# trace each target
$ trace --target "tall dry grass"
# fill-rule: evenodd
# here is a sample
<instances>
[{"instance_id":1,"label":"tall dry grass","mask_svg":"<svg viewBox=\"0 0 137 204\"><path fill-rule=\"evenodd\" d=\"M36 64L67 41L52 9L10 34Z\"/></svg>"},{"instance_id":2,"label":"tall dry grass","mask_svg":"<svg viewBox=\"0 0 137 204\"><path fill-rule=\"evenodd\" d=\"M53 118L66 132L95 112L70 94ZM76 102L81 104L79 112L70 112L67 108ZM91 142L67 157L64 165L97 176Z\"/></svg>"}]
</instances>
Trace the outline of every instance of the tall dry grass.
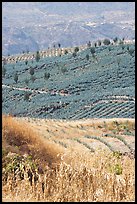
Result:
<instances>
[{"instance_id":1,"label":"tall dry grass","mask_svg":"<svg viewBox=\"0 0 137 204\"><path fill-rule=\"evenodd\" d=\"M32 172L31 183L28 174L27 169L23 169L24 179L20 178L19 174L15 174L15 172L8 173L7 180L3 185L2 191L3 193L3 201L31 201L68 202L76 202L91 201L99 202L130 201L135 201L135 161L125 156L123 156L118 153L114 154L106 151L97 151L93 153L78 152L73 149L66 149L65 153L61 155L60 159L56 165L45 168L46 164L47 164L44 159L38 161L42 163L43 172L39 173L38 171ZM27 126L25 124L25 130L23 131L24 126L21 127L21 123L16 123L16 121L11 118L4 117L3 122L3 132L5 145L10 145L10 147L15 145L20 145L20 150L17 154L21 154L21 147L26 140L30 154L34 147L35 149L42 147L37 146L37 142L38 134L36 138L34 136ZM52 149L52 157L56 157L50 162L55 162L58 157ZM17 143L15 139L19 140L19 130L22 134L20 138L24 140ZM32 144L33 148L29 148L28 144ZM42 148L46 147L45 142ZM13 128L9 127L12 123ZM39 149L37 154L41 153ZM44 158L49 155L45 154ZM21 129L16 127L19 125ZM12 129L11 134L10 133L10 128ZM42 145L39 141L38 145ZM38 179L36 181L36 174ZM15 127L13 127L14 122ZM31 137L33 138L31 141ZM5 159L7 158L5 155Z\"/></svg>"},{"instance_id":2,"label":"tall dry grass","mask_svg":"<svg viewBox=\"0 0 137 204\"><path fill-rule=\"evenodd\" d=\"M56 163L61 160L60 159L59 153L61 153L61 149L60 149L56 146L55 146L47 140L39 135L25 122L21 121L17 121L16 119L11 116L3 115L2 118L2 147L5 152L14 152L23 155L23 154L27 154L31 155L34 160L36 159L40 161L41 165L44 162L48 164L48 165L52 165L52 163Z\"/></svg>"}]
</instances>

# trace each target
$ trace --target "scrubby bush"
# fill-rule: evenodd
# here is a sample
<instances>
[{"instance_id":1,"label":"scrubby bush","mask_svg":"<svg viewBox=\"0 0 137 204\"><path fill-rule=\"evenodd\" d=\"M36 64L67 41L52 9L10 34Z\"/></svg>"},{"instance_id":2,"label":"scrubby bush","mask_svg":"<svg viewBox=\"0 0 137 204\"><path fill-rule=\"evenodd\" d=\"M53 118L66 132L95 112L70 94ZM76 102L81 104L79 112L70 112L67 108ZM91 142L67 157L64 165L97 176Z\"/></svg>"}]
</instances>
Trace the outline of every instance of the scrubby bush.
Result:
<instances>
[{"instance_id":1,"label":"scrubby bush","mask_svg":"<svg viewBox=\"0 0 137 204\"><path fill-rule=\"evenodd\" d=\"M2 76L5 77L6 73L7 70L6 70L5 66L2 66Z\"/></svg>"},{"instance_id":2,"label":"scrubby bush","mask_svg":"<svg viewBox=\"0 0 137 204\"><path fill-rule=\"evenodd\" d=\"M32 66L30 69L30 73L29 71L30 75L34 75L34 68Z\"/></svg>"},{"instance_id":3,"label":"scrubby bush","mask_svg":"<svg viewBox=\"0 0 137 204\"><path fill-rule=\"evenodd\" d=\"M109 45L110 44L110 40L108 39L104 39L104 42L103 40L104 45Z\"/></svg>"},{"instance_id":4,"label":"scrubby bush","mask_svg":"<svg viewBox=\"0 0 137 204\"><path fill-rule=\"evenodd\" d=\"M98 46L101 46L101 40L98 40Z\"/></svg>"},{"instance_id":5,"label":"scrubby bush","mask_svg":"<svg viewBox=\"0 0 137 204\"><path fill-rule=\"evenodd\" d=\"M87 53L86 58L88 61L89 59L89 55Z\"/></svg>"},{"instance_id":6,"label":"scrubby bush","mask_svg":"<svg viewBox=\"0 0 137 204\"><path fill-rule=\"evenodd\" d=\"M24 96L24 100L27 101L29 100L30 94L29 92L25 92Z\"/></svg>"},{"instance_id":7,"label":"scrubby bush","mask_svg":"<svg viewBox=\"0 0 137 204\"><path fill-rule=\"evenodd\" d=\"M46 73L48 72L44 73L44 79L46 79L46 80L50 78L50 73Z\"/></svg>"},{"instance_id":8,"label":"scrubby bush","mask_svg":"<svg viewBox=\"0 0 137 204\"><path fill-rule=\"evenodd\" d=\"M76 54L79 50L79 47L75 47L74 51Z\"/></svg>"},{"instance_id":9,"label":"scrubby bush","mask_svg":"<svg viewBox=\"0 0 137 204\"><path fill-rule=\"evenodd\" d=\"M95 49L96 48L92 47L90 49L91 54L94 55L95 53Z\"/></svg>"},{"instance_id":10,"label":"scrubby bush","mask_svg":"<svg viewBox=\"0 0 137 204\"><path fill-rule=\"evenodd\" d=\"M36 57L35 58L38 63L40 59L40 54L38 50L36 53Z\"/></svg>"}]
</instances>

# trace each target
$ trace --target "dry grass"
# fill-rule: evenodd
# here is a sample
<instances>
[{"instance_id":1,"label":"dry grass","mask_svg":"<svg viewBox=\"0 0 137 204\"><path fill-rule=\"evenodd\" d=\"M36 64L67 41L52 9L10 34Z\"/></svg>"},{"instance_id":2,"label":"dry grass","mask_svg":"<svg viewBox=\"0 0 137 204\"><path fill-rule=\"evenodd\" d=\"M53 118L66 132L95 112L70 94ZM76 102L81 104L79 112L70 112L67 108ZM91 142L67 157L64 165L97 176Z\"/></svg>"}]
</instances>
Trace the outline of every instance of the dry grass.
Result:
<instances>
[{"instance_id":1,"label":"dry grass","mask_svg":"<svg viewBox=\"0 0 137 204\"><path fill-rule=\"evenodd\" d=\"M43 173L42 174L37 171L32 171L32 186L28 176L28 169L23 169L24 177L22 181L19 175L14 172L9 172L6 183L3 182L3 201L25 201L30 202L34 201L65 202L74 202L93 201L98 202L131 201L135 201L135 159L131 159L127 156L123 156L117 153L115 154L111 152L103 151L96 151L95 153L91 153L83 151L78 151L73 147L65 149L65 152L59 147L45 139L36 134L25 122L21 123L21 121L18 122L12 117L3 116L2 126L3 124L3 147L7 152L4 157L5 159L8 152L15 152L23 155L26 149L28 154L31 154L34 160L38 159L43 169ZM49 168L46 168L48 160L57 165L49 165ZM59 158L56 153L61 153ZM34 179L37 174L38 180ZM15 146L19 147L17 152ZM25 145L24 149L21 148Z\"/></svg>"},{"instance_id":2,"label":"dry grass","mask_svg":"<svg viewBox=\"0 0 137 204\"><path fill-rule=\"evenodd\" d=\"M33 159L35 159L39 160L41 164L45 162L49 165L53 163L58 163L60 160L60 156L57 155L63 151L60 150L62 149L55 146L51 143L42 137L25 122L21 121L17 121L15 117L15 120L13 117L4 115L2 118L2 142L3 150L8 153L9 152L14 152L22 155L27 154L31 155Z\"/></svg>"}]
</instances>

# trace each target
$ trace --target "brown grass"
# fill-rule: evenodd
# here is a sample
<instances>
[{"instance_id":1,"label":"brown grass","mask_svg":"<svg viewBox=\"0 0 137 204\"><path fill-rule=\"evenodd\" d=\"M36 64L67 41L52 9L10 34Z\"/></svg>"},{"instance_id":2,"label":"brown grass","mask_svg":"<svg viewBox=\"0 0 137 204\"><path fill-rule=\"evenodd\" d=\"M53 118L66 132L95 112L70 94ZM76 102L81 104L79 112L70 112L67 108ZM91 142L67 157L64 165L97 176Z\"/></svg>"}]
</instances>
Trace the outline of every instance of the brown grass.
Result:
<instances>
[{"instance_id":1,"label":"brown grass","mask_svg":"<svg viewBox=\"0 0 137 204\"><path fill-rule=\"evenodd\" d=\"M3 117L2 115L2 144L3 150L8 153L9 152L14 152L22 155L26 154L31 155L33 159L35 159L39 160L42 165L43 161L45 163L49 163L47 164L52 165L52 163L58 163L60 160L60 156L57 155L62 152L59 148L43 138L39 135L25 122L17 121L16 118L9 116L4 115Z\"/></svg>"},{"instance_id":2,"label":"brown grass","mask_svg":"<svg viewBox=\"0 0 137 204\"><path fill-rule=\"evenodd\" d=\"M102 150L96 151L93 153L87 152L82 150L78 151L73 147L65 149L64 154L62 148L55 144L54 145L34 132L26 122L17 121L17 120L11 117L3 116L2 126L3 138L3 148L9 152L15 152L22 155L26 152L32 155L33 159L38 159L44 170L42 175L36 171L31 173L33 174L32 181L32 186L27 176L27 170L24 170L24 178L22 181L20 177L13 172L9 173L7 181L3 186L2 193L3 191L3 201L14 201L12 202L21 201L29 202L36 201L59 202L81 202L92 201L96 202L133 201L135 200L135 159L130 159L129 157ZM50 165L48 169L44 168L48 162L57 165ZM34 183L35 172L38 176L38 181ZM16 150L16 145L20 148ZM58 152L61 156L57 157ZM95 126L99 124L94 123Z\"/></svg>"}]
</instances>

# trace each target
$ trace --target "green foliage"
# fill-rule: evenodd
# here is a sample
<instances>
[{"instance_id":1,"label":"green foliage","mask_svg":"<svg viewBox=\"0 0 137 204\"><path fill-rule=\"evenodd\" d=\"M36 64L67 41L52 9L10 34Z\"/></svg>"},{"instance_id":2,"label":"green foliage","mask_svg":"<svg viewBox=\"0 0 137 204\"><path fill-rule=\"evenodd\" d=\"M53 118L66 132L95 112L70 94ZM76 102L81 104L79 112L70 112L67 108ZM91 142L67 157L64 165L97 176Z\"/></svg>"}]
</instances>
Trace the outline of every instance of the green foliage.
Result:
<instances>
[{"instance_id":1,"label":"green foliage","mask_svg":"<svg viewBox=\"0 0 137 204\"><path fill-rule=\"evenodd\" d=\"M122 154L122 153L118 151L114 151L116 152L113 152L113 156L117 158L118 159L120 159Z\"/></svg>"},{"instance_id":2,"label":"green foliage","mask_svg":"<svg viewBox=\"0 0 137 204\"><path fill-rule=\"evenodd\" d=\"M68 50L65 49L64 54L68 54Z\"/></svg>"},{"instance_id":3,"label":"green foliage","mask_svg":"<svg viewBox=\"0 0 137 204\"><path fill-rule=\"evenodd\" d=\"M132 48L130 48L129 51L128 51L131 56L133 56L133 54L135 50Z\"/></svg>"},{"instance_id":4,"label":"green foliage","mask_svg":"<svg viewBox=\"0 0 137 204\"><path fill-rule=\"evenodd\" d=\"M101 40L98 40L98 46L101 46Z\"/></svg>"},{"instance_id":5,"label":"green foliage","mask_svg":"<svg viewBox=\"0 0 137 204\"><path fill-rule=\"evenodd\" d=\"M38 50L36 53L36 58L35 56L36 62L39 62L40 58L40 54Z\"/></svg>"},{"instance_id":6,"label":"green foliage","mask_svg":"<svg viewBox=\"0 0 137 204\"><path fill-rule=\"evenodd\" d=\"M114 171L116 175L121 175L123 170L121 164L115 164L114 167Z\"/></svg>"},{"instance_id":7,"label":"green foliage","mask_svg":"<svg viewBox=\"0 0 137 204\"><path fill-rule=\"evenodd\" d=\"M25 60L25 64L27 65L28 64L28 60Z\"/></svg>"},{"instance_id":8,"label":"green foliage","mask_svg":"<svg viewBox=\"0 0 137 204\"><path fill-rule=\"evenodd\" d=\"M95 53L95 49L96 48L92 47L90 49L91 54L94 55Z\"/></svg>"},{"instance_id":9,"label":"green foliage","mask_svg":"<svg viewBox=\"0 0 137 204\"><path fill-rule=\"evenodd\" d=\"M46 73L48 72L44 73L44 79L46 79L46 80L50 78L50 73Z\"/></svg>"},{"instance_id":10,"label":"green foliage","mask_svg":"<svg viewBox=\"0 0 137 204\"><path fill-rule=\"evenodd\" d=\"M3 64L4 65L8 64L7 63L7 61L4 57Z\"/></svg>"},{"instance_id":11,"label":"green foliage","mask_svg":"<svg viewBox=\"0 0 137 204\"><path fill-rule=\"evenodd\" d=\"M90 40L87 44L88 47L91 47L91 43Z\"/></svg>"},{"instance_id":12,"label":"green foliage","mask_svg":"<svg viewBox=\"0 0 137 204\"><path fill-rule=\"evenodd\" d=\"M122 47L122 50L124 50L125 46L124 44L120 47Z\"/></svg>"},{"instance_id":13,"label":"green foliage","mask_svg":"<svg viewBox=\"0 0 137 204\"><path fill-rule=\"evenodd\" d=\"M116 36L113 40L115 44L118 40L118 39Z\"/></svg>"},{"instance_id":14,"label":"green foliage","mask_svg":"<svg viewBox=\"0 0 137 204\"><path fill-rule=\"evenodd\" d=\"M88 61L89 59L89 55L87 53L86 58Z\"/></svg>"},{"instance_id":15,"label":"green foliage","mask_svg":"<svg viewBox=\"0 0 137 204\"><path fill-rule=\"evenodd\" d=\"M25 92L24 95L24 100L27 101L29 100L30 94L29 92Z\"/></svg>"},{"instance_id":16,"label":"green foliage","mask_svg":"<svg viewBox=\"0 0 137 204\"><path fill-rule=\"evenodd\" d=\"M75 47L74 51L75 53L79 52L79 47Z\"/></svg>"},{"instance_id":17,"label":"green foliage","mask_svg":"<svg viewBox=\"0 0 137 204\"><path fill-rule=\"evenodd\" d=\"M75 51L72 55L74 58L78 55L76 53Z\"/></svg>"},{"instance_id":18,"label":"green foliage","mask_svg":"<svg viewBox=\"0 0 137 204\"><path fill-rule=\"evenodd\" d=\"M104 39L104 42L103 40L104 45L109 45L110 44L110 40L108 39Z\"/></svg>"},{"instance_id":19,"label":"green foliage","mask_svg":"<svg viewBox=\"0 0 137 204\"><path fill-rule=\"evenodd\" d=\"M111 51L111 47L108 47L108 50Z\"/></svg>"},{"instance_id":20,"label":"green foliage","mask_svg":"<svg viewBox=\"0 0 137 204\"><path fill-rule=\"evenodd\" d=\"M7 71L4 65L2 67L2 76L5 77Z\"/></svg>"},{"instance_id":21,"label":"green foliage","mask_svg":"<svg viewBox=\"0 0 137 204\"><path fill-rule=\"evenodd\" d=\"M24 178L24 170L27 166L28 167L33 171L35 171L37 169L37 165L32 159L31 155L27 155L27 158L24 154L24 156L21 156L15 153L11 154L8 154L5 159L5 161L3 165L3 178L8 176L9 173L14 173L15 176L16 172L19 172L18 176L19 175L21 179Z\"/></svg>"},{"instance_id":22,"label":"green foliage","mask_svg":"<svg viewBox=\"0 0 137 204\"><path fill-rule=\"evenodd\" d=\"M31 67L29 73L31 74L29 75L34 75L34 69L35 68Z\"/></svg>"}]
</instances>

